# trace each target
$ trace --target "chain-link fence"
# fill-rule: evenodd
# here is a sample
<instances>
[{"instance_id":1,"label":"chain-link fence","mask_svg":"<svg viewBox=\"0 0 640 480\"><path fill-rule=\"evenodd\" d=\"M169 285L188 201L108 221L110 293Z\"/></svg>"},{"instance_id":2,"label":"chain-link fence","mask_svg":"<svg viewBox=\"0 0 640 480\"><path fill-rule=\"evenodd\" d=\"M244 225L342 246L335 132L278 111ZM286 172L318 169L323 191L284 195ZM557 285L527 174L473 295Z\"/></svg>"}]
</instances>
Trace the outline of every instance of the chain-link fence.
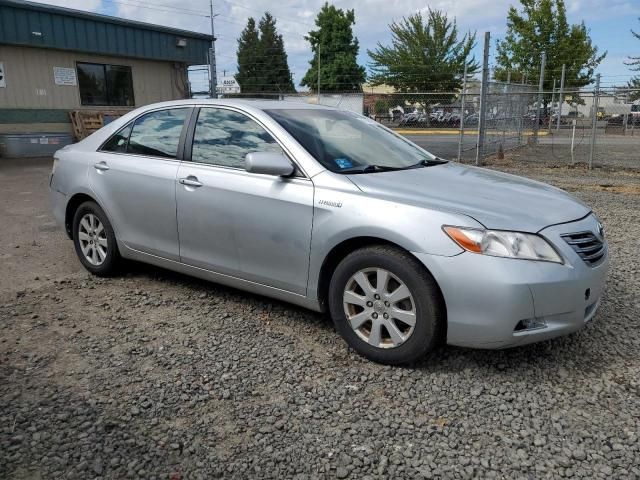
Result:
<instances>
[{"instance_id":1,"label":"chain-link fence","mask_svg":"<svg viewBox=\"0 0 640 480\"><path fill-rule=\"evenodd\" d=\"M531 160L541 160L558 164L585 164L591 166L611 166L640 168L640 101L629 100L640 97L640 90L610 88L567 92L561 102L557 98L551 103L549 119L541 133L537 147L531 151Z\"/></svg>"},{"instance_id":2,"label":"chain-link fence","mask_svg":"<svg viewBox=\"0 0 640 480\"><path fill-rule=\"evenodd\" d=\"M291 94L274 93L234 94L233 98L258 98L310 104L320 104L364 114L404 135L438 156L467 163L482 163L487 156L501 156L519 147L530 146L518 159L525 161L538 161L563 165L583 163L590 166L607 165L640 168L640 101L631 99L640 97L640 91L594 88L564 92L561 100L552 92L541 92L533 85L490 81L483 100L480 81L470 80L458 92L386 93L335 93L318 95L307 92Z\"/></svg>"}]
</instances>

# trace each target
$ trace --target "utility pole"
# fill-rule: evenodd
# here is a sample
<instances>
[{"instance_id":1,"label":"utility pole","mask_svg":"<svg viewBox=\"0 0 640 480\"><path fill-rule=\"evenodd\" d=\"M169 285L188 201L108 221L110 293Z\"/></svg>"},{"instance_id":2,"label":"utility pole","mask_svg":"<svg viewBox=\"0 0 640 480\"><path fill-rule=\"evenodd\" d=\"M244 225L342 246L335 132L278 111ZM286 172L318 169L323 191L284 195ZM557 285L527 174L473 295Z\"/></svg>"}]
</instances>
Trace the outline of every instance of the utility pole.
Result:
<instances>
[{"instance_id":1,"label":"utility pole","mask_svg":"<svg viewBox=\"0 0 640 480\"><path fill-rule=\"evenodd\" d=\"M216 98L217 90L217 74L216 67L215 44L216 40L214 30L214 11L213 0L210 0L210 11L211 33L212 39L209 58L210 64L210 86L211 98Z\"/></svg>"},{"instance_id":2,"label":"utility pole","mask_svg":"<svg viewBox=\"0 0 640 480\"><path fill-rule=\"evenodd\" d=\"M536 116L534 128L534 140L535 144L538 144L538 139L540 119L540 110L543 100L544 76L545 67L546 61L546 52L542 52L541 58L541 62L539 82L539 87L537 103Z\"/></svg>"},{"instance_id":3,"label":"utility pole","mask_svg":"<svg viewBox=\"0 0 640 480\"><path fill-rule=\"evenodd\" d=\"M589 163L589 169L592 169L593 159L595 150L597 129L598 108L599 100L600 74L596 74L596 82L593 101L592 104L593 109L592 116L593 114L592 123L592 131L590 148Z\"/></svg>"},{"instance_id":4,"label":"utility pole","mask_svg":"<svg viewBox=\"0 0 640 480\"><path fill-rule=\"evenodd\" d=\"M321 45L319 40L318 42L318 51L317 72L317 103L319 106L320 102L320 84L321 60L320 55L321 57Z\"/></svg>"},{"instance_id":5,"label":"utility pole","mask_svg":"<svg viewBox=\"0 0 640 480\"><path fill-rule=\"evenodd\" d=\"M484 41L484 49L483 58L482 77L480 97L480 108L478 122L478 138L477 143L475 164L480 165L480 158L484 155L484 151L486 122L487 98L489 73L489 59L490 37L490 32L485 32Z\"/></svg>"},{"instance_id":6,"label":"utility pole","mask_svg":"<svg viewBox=\"0 0 640 480\"><path fill-rule=\"evenodd\" d=\"M566 64L562 64L562 69L560 85L558 100L558 107L557 116L558 114L557 122L557 126L556 130L559 131L561 123L562 107L564 100L563 96L564 90L565 74Z\"/></svg>"}]
</instances>

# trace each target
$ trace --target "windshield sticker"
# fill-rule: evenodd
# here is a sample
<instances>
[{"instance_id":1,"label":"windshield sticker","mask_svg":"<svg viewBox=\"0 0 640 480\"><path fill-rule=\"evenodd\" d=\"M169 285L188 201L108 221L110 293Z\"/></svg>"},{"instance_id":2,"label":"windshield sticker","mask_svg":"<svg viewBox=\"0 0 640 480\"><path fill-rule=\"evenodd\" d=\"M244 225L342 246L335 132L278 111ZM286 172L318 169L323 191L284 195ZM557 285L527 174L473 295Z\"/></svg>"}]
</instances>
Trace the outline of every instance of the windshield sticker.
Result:
<instances>
[{"instance_id":1,"label":"windshield sticker","mask_svg":"<svg viewBox=\"0 0 640 480\"><path fill-rule=\"evenodd\" d=\"M350 168L354 165L352 163L349 159L343 158L336 158L334 161L337 166L341 169Z\"/></svg>"}]
</instances>

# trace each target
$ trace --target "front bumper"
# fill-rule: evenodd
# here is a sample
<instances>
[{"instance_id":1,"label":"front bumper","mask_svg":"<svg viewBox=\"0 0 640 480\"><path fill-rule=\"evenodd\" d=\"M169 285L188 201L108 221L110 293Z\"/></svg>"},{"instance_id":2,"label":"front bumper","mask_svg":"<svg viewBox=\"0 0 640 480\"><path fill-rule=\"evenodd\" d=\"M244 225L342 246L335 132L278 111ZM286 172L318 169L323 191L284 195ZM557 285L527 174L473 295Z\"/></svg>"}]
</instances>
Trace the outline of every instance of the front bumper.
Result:
<instances>
[{"instance_id":1,"label":"front bumper","mask_svg":"<svg viewBox=\"0 0 640 480\"><path fill-rule=\"evenodd\" d=\"M503 348L527 344L575 332L592 319L600 303L608 268L608 255L596 266L587 265L559 235L583 231L597 231L597 221L592 214L579 221L548 227L538 232L554 245L564 259L564 264L493 257L466 252L452 257L439 256L417 253L413 253L431 272L440 286L446 304L448 325L447 344L479 348ZM520 329L522 321L535 323L538 328Z\"/></svg>"}]
</instances>

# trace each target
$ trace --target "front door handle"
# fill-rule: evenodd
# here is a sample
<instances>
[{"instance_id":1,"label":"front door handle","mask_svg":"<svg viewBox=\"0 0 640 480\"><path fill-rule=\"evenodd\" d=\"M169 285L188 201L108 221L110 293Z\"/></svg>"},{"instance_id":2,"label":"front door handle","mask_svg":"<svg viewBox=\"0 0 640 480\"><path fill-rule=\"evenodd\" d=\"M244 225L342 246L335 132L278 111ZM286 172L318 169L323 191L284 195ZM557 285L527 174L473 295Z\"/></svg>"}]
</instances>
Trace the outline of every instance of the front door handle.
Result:
<instances>
[{"instance_id":1,"label":"front door handle","mask_svg":"<svg viewBox=\"0 0 640 480\"><path fill-rule=\"evenodd\" d=\"M110 167L108 166L106 162L102 161L101 162L94 164L94 168L99 171L105 171L109 170Z\"/></svg>"},{"instance_id":2,"label":"front door handle","mask_svg":"<svg viewBox=\"0 0 640 480\"><path fill-rule=\"evenodd\" d=\"M189 177L179 179L179 183L186 186L193 187L200 187L204 184L198 181L197 177L193 176L187 176Z\"/></svg>"}]
</instances>

